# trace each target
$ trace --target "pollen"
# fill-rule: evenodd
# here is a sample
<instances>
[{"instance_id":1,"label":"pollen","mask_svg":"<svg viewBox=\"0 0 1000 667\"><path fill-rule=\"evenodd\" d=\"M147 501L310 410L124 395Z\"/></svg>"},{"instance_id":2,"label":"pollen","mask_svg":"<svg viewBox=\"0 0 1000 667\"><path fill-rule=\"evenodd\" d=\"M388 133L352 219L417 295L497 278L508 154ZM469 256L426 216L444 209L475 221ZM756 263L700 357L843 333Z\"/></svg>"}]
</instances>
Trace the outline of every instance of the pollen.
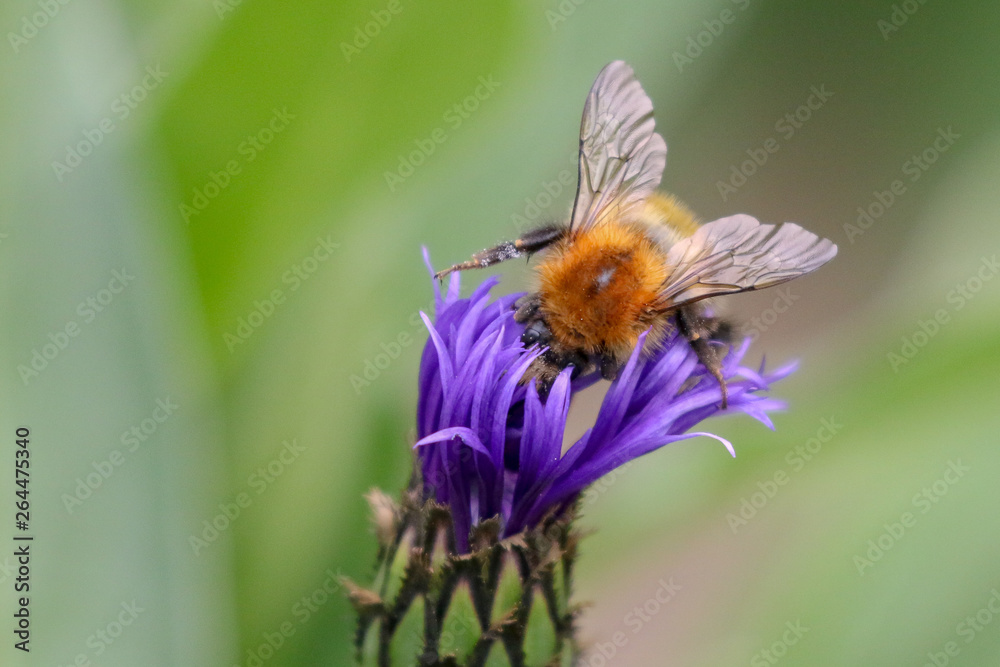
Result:
<instances>
[{"instance_id":1,"label":"pollen","mask_svg":"<svg viewBox=\"0 0 1000 667\"><path fill-rule=\"evenodd\" d=\"M589 354L627 352L634 348L640 334L650 327L656 314L651 310L666 276L665 254L651 238L643 225L607 223L575 235L552 250L537 268L539 279L539 295L546 318L555 340L569 348L581 349Z\"/></svg>"}]
</instances>

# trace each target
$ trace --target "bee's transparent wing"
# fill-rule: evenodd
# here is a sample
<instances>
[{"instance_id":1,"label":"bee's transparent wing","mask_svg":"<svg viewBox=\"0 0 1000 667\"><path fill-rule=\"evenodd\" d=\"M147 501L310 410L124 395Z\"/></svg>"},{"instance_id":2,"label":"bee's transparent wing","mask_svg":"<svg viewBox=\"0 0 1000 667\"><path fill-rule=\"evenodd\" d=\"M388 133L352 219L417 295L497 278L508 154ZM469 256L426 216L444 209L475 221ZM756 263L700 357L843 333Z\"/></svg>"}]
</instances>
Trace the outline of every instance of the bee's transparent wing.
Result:
<instances>
[{"instance_id":1,"label":"bee's transparent wing","mask_svg":"<svg viewBox=\"0 0 1000 667\"><path fill-rule=\"evenodd\" d=\"M766 288L814 271L837 255L837 246L832 242L804 229L795 223L787 222L779 226L763 224L749 215L735 215L705 224L692 236L674 245L668 253L668 266L672 270L660 294L662 308L671 308L713 296Z\"/></svg>"},{"instance_id":2,"label":"bee's transparent wing","mask_svg":"<svg viewBox=\"0 0 1000 667\"><path fill-rule=\"evenodd\" d=\"M624 215L642 203L659 185L666 162L667 147L662 137L654 131L653 105L637 80L631 67L622 61L615 61L606 66L599 74L588 95L581 121L578 187L570 224L571 231L578 231L601 223L609 214Z\"/></svg>"}]
</instances>

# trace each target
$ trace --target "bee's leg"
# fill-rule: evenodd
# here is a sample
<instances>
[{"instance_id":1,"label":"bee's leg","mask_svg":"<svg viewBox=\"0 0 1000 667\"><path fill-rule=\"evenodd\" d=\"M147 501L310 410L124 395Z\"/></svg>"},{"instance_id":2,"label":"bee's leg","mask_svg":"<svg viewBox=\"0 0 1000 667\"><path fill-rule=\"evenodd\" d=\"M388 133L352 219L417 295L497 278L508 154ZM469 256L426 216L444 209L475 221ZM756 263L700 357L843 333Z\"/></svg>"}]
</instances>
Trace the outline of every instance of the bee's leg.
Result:
<instances>
[{"instance_id":1,"label":"bee's leg","mask_svg":"<svg viewBox=\"0 0 1000 667\"><path fill-rule=\"evenodd\" d=\"M726 382L722 372L722 359L717 349L712 345L712 341L728 338L730 328L728 324L720 320L704 317L697 307L687 306L677 309L676 318L680 331L687 339L697 355L699 360L720 385L722 396L721 408L726 409L728 405L728 391Z\"/></svg>"},{"instance_id":2,"label":"bee's leg","mask_svg":"<svg viewBox=\"0 0 1000 667\"><path fill-rule=\"evenodd\" d=\"M538 294L529 294L517 300L514 305L514 318L517 323L526 325L520 339L522 343L526 348L536 344L543 346L548 346L551 340L551 333L546 322L540 313L541 300Z\"/></svg>"},{"instance_id":3,"label":"bee's leg","mask_svg":"<svg viewBox=\"0 0 1000 667\"><path fill-rule=\"evenodd\" d=\"M564 237L568 230L561 226L552 225L533 230L516 240L502 243L474 254L471 260L454 265L437 273L434 277L441 279L452 272L485 267L541 250Z\"/></svg>"},{"instance_id":4,"label":"bee's leg","mask_svg":"<svg viewBox=\"0 0 1000 667\"><path fill-rule=\"evenodd\" d=\"M602 355L600 358L600 369L602 377L607 380L612 381L617 377L621 365L617 360L610 356Z\"/></svg>"},{"instance_id":5,"label":"bee's leg","mask_svg":"<svg viewBox=\"0 0 1000 667\"><path fill-rule=\"evenodd\" d=\"M538 293L532 293L524 296L517 300L514 305L515 312L514 317L515 321L521 324L524 324L536 318L538 314L541 304L541 299Z\"/></svg>"},{"instance_id":6,"label":"bee's leg","mask_svg":"<svg viewBox=\"0 0 1000 667\"><path fill-rule=\"evenodd\" d=\"M592 366L585 353L578 351L572 351L565 354L563 358L563 363L564 367L573 367L571 378L575 379L584 373Z\"/></svg>"},{"instance_id":7,"label":"bee's leg","mask_svg":"<svg viewBox=\"0 0 1000 667\"><path fill-rule=\"evenodd\" d=\"M560 354L550 349L537 359L533 369L529 369L529 375L534 370L533 376L536 380L536 387L542 400L546 400L554 382L561 372L567 368L571 368L571 380L579 377L591 369L591 364L586 355L579 351L567 351Z\"/></svg>"},{"instance_id":8,"label":"bee's leg","mask_svg":"<svg viewBox=\"0 0 1000 667\"><path fill-rule=\"evenodd\" d=\"M547 397L552 386L561 369L555 355L550 350L535 359L521 379L521 383L528 383L534 381L540 398L544 401Z\"/></svg>"}]
</instances>

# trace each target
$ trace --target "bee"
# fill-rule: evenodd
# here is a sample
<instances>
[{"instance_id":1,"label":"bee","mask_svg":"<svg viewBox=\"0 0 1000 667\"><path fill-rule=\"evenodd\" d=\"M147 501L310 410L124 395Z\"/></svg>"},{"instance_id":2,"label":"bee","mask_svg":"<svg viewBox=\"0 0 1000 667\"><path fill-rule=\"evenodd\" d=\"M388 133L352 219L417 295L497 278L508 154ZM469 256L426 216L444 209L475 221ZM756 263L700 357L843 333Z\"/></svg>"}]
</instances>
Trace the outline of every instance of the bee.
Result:
<instances>
[{"instance_id":1,"label":"bee","mask_svg":"<svg viewBox=\"0 0 1000 667\"><path fill-rule=\"evenodd\" d=\"M673 196L657 192L666 163L667 145L655 129L652 103L625 61L614 61L602 69L588 94L581 121L577 189L569 223L546 225L472 255L471 259L436 273L439 279L454 271L486 267L513 258L543 253L535 268L538 289L515 303L515 320L526 326L520 339L525 346L539 345L546 349L526 372L524 380L536 379L544 392L563 368L573 365L575 374L599 370L605 379L613 380L634 349L642 332L648 332L643 353L648 354L677 329L688 340L699 360L721 386L723 409L728 398L720 348L727 348L729 325L712 314L703 301L707 298L770 287L816 270L837 255L837 245L789 221L777 227L740 213L700 225L693 213Z\"/></svg>"}]
</instances>

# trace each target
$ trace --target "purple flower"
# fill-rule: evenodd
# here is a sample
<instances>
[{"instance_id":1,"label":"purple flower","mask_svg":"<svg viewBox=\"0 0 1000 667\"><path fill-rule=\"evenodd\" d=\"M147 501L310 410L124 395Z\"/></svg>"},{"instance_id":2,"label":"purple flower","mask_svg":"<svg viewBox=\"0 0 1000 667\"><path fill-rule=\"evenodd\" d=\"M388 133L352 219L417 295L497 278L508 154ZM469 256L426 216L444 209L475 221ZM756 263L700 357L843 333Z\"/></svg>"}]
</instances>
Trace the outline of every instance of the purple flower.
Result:
<instances>
[{"instance_id":1,"label":"purple flower","mask_svg":"<svg viewBox=\"0 0 1000 667\"><path fill-rule=\"evenodd\" d=\"M720 411L721 391L715 379L700 365L688 342L675 332L653 355L640 356L645 335L609 389L593 426L563 454L562 441L572 395L601 379L597 373L571 380L569 368L558 375L546 399L540 399L534 383L519 383L526 369L541 352L536 348L525 350L519 339L524 328L514 321L512 306L521 294L490 300L490 292L499 279L489 278L466 299L459 299L460 277L454 273L444 296L435 281L435 322L421 313L430 335L421 360L417 417L418 437L417 448L426 496L452 509L458 550L468 552L469 530L479 522L499 515L504 536L514 535L567 507L587 486L619 466L670 443L701 435L718 439L735 456L731 443L711 433L687 431ZM756 394L794 370L794 364L769 373L739 365L750 343L748 338L728 352L723 365L729 391L728 413L743 412L774 429L767 412L785 407L782 402ZM424 259L433 274L426 250Z\"/></svg>"}]
</instances>

